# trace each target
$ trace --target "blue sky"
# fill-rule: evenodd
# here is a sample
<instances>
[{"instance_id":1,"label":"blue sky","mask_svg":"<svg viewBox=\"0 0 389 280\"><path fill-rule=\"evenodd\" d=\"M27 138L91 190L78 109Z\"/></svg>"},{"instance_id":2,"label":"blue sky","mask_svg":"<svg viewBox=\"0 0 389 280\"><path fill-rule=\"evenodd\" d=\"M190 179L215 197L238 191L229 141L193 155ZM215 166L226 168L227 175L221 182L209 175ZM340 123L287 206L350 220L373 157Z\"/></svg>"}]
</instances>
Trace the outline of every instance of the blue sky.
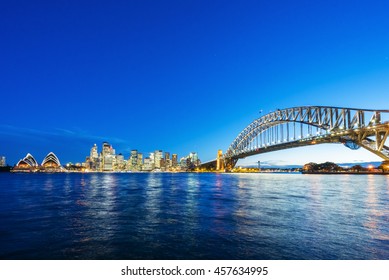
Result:
<instances>
[{"instance_id":1,"label":"blue sky","mask_svg":"<svg viewBox=\"0 0 389 280\"><path fill-rule=\"evenodd\" d=\"M0 154L6 156L10 164L14 164L29 151L40 161L50 151L55 152L62 162L84 161L92 144L107 141L126 156L134 148L146 153L161 149L184 156L195 150L204 162L215 157L217 149L225 150L242 129L258 116L261 109L265 113L276 109L305 105L327 105L347 107L389 109L389 38L388 1L135 1L16 1L0 2L0 85L1 103L0 134ZM261 160L283 164L330 160L337 162L359 160L381 160L364 150L350 151L340 145L331 144L260 155ZM255 162L257 156L245 160Z\"/></svg>"}]
</instances>

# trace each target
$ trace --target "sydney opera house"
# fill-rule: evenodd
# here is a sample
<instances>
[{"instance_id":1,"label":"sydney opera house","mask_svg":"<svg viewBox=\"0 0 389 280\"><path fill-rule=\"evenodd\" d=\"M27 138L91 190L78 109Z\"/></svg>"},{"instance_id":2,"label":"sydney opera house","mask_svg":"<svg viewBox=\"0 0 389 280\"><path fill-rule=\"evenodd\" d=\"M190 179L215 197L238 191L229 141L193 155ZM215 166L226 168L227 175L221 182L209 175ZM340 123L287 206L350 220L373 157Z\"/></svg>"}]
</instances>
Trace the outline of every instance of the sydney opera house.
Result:
<instances>
[{"instance_id":1,"label":"sydney opera house","mask_svg":"<svg viewBox=\"0 0 389 280\"><path fill-rule=\"evenodd\" d=\"M29 153L22 159L16 164L12 171L17 172L60 172L64 170L60 163L60 162L57 156L52 152L50 152L43 160L41 164L39 165L35 158Z\"/></svg>"}]
</instances>

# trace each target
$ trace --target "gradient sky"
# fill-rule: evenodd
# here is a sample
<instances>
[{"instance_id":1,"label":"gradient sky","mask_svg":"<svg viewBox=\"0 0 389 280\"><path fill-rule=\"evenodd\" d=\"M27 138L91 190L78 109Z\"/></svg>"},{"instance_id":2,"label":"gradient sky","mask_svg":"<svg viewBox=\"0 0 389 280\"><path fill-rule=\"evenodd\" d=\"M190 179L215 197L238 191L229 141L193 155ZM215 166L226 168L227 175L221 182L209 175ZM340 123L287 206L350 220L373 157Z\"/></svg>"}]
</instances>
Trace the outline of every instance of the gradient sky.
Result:
<instances>
[{"instance_id":1,"label":"gradient sky","mask_svg":"<svg viewBox=\"0 0 389 280\"><path fill-rule=\"evenodd\" d=\"M146 153L159 149L183 156L196 150L203 161L214 159L217 149L225 150L245 126L259 116L259 110L267 113L276 109L307 105L325 105L362 108L389 109L389 1L264 1L155 1L19 1L0 1L0 92L1 96L0 141L0 155L5 155L9 164L14 164L29 151L40 162L49 151L56 152L62 163L84 161L93 143L109 142L127 157L132 148ZM260 161L281 164L331 161L340 162L380 160L377 156L363 150L351 151L341 145L332 144L294 149L261 155ZM251 157L242 162L255 162L258 157Z\"/></svg>"}]
</instances>

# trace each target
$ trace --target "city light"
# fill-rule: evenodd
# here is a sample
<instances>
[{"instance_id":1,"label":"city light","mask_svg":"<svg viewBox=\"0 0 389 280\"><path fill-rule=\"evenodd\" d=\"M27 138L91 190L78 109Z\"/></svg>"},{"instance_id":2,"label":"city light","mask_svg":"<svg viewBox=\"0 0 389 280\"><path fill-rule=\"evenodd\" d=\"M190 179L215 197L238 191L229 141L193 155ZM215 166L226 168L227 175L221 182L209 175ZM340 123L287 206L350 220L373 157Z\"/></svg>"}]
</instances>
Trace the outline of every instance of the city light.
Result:
<instances>
[{"instance_id":1,"label":"city light","mask_svg":"<svg viewBox=\"0 0 389 280\"><path fill-rule=\"evenodd\" d=\"M96 144L91 148L90 153L85 162L85 171L90 172L147 172L186 171L193 170L200 165L201 162L196 152L191 152L189 155L178 160L178 155L173 153L170 157L170 152L164 152L161 150L156 150L147 156L137 150L132 150L128 159L125 159L122 154L117 154L114 148L108 142L104 142L100 153L98 152L98 148Z\"/></svg>"}]
</instances>

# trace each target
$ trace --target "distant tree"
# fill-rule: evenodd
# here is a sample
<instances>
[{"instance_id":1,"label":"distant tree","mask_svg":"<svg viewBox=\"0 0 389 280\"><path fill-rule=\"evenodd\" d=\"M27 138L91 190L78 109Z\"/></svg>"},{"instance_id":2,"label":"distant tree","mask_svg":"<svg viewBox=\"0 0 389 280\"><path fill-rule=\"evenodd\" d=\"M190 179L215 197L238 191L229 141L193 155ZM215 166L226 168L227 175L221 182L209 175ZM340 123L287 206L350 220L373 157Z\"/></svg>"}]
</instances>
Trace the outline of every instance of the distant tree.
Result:
<instances>
[{"instance_id":1,"label":"distant tree","mask_svg":"<svg viewBox=\"0 0 389 280\"><path fill-rule=\"evenodd\" d=\"M308 163L303 166L303 170L306 171L317 171L318 169L318 164L313 162L309 162L311 163Z\"/></svg>"},{"instance_id":2,"label":"distant tree","mask_svg":"<svg viewBox=\"0 0 389 280\"><path fill-rule=\"evenodd\" d=\"M384 172L388 172L389 170L389 162L384 162L377 168L383 171Z\"/></svg>"},{"instance_id":3,"label":"distant tree","mask_svg":"<svg viewBox=\"0 0 389 280\"><path fill-rule=\"evenodd\" d=\"M333 172L335 171L339 171L343 170L343 168L332 162L324 162L326 163L319 164L319 169L322 171L329 171Z\"/></svg>"},{"instance_id":4,"label":"distant tree","mask_svg":"<svg viewBox=\"0 0 389 280\"><path fill-rule=\"evenodd\" d=\"M364 168L360 165L355 165L351 167L350 170L356 172L360 172L365 170L365 168Z\"/></svg>"}]
</instances>

